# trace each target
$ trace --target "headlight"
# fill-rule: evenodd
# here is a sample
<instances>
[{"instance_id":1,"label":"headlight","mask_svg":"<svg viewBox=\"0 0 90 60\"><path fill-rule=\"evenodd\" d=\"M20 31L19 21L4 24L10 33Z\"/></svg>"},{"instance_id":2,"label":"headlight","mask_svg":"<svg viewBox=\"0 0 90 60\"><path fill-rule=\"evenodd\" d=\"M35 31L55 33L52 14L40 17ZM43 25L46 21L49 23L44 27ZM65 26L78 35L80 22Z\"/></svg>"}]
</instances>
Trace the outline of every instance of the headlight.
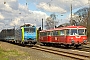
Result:
<instances>
[{"instance_id":1,"label":"headlight","mask_svg":"<svg viewBox=\"0 0 90 60\"><path fill-rule=\"evenodd\" d=\"M88 41L86 40L82 41L85 43Z\"/></svg>"}]
</instances>

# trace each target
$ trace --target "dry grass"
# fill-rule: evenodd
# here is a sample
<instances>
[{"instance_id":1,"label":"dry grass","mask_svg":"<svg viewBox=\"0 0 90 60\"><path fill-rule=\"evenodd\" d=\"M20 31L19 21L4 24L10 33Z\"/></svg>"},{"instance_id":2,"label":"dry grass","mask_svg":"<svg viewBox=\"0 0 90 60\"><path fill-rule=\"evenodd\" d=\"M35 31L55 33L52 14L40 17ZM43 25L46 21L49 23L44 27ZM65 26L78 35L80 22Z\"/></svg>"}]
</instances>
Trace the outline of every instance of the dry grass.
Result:
<instances>
[{"instance_id":1,"label":"dry grass","mask_svg":"<svg viewBox=\"0 0 90 60\"><path fill-rule=\"evenodd\" d=\"M11 46L7 47L3 46L3 48L0 42L0 60L25 60L25 58L27 58L28 54L25 52L19 50L15 48L8 48ZM28 60L29 59L27 59L27 60Z\"/></svg>"}]
</instances>

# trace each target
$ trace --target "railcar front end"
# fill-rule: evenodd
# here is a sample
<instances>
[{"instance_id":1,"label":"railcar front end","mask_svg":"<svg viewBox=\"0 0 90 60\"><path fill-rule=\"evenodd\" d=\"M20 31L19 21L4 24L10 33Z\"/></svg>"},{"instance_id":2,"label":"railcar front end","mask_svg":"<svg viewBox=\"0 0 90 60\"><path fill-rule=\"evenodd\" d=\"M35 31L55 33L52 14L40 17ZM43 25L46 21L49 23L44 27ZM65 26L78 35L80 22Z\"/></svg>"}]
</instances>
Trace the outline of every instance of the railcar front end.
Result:
<instances>
[{"instance_id":1,"label":"railcar front end","mask_svg":"<svg viewBox=\"0 0 90 60\"><path fill-rule=\"evenodd\" d=\"M87 44L87 38L86 29L84 28L77 28L79 29L75 28L73 29L68 29L67 32L66 39L66 43L71 45L78 46L82 45L83 44Z\"/></svg>"}]
</instances>

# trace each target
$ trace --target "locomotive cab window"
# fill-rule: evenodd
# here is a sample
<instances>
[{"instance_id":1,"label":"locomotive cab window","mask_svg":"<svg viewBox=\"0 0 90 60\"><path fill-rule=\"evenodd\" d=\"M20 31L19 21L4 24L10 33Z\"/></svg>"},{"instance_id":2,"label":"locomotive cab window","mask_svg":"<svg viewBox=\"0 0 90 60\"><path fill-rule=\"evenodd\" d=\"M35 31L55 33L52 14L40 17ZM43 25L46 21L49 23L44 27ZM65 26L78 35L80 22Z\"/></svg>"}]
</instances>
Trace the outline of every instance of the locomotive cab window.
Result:
<instances>
[{"instance_id":1,"label":"locomotive cab window","mask_svg":"<svg viewBox=\"0 0 90 60\"><path fill-rule=\"evenodd\" d=\"M78 35L86 35L86 33L85 29L78 29Z\"/></svg>"},{"instance_id":2,"label":"locomotive cab window","mask_svg":"<svg viewBox=\"0 0 90 60\"><path fill-rule=\"evenodd\" d=\"M85 29L71 29L70 33L72 34L70 35L86 35L86 33Z\"/></svg>"},{"instance_id":3,"label":"locomotive cab window","mask_svg":"<svg viewBox=\"0 0 90 60\"><path fill-rule=\"evenodd\" d=\"M77 35L77 29L71 29L71 35Z\"/></svg>"},{"instance_id":4,"label":"locomotive cab window","mask_svg":"<svg viewBox=\"0 0 90 60\"><path fill-rule=\"evenodd\" d=\"M25 32L27 32L28 34L28 32L32 33L35 32L35 28L24 28Z\"/></svg>"}]
</instances>

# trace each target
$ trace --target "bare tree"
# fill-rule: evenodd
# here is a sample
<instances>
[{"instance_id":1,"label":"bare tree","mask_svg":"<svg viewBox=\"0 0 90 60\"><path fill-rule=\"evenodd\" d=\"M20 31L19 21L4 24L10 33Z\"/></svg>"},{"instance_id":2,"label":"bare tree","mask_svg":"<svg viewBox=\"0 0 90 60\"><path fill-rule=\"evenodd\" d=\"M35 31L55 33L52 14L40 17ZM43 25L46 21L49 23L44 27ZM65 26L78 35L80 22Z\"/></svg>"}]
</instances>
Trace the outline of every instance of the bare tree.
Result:
<instances>
[{"instance_id":1,"label":"bare tree","mask_svg":"<svg viewBox=\"0 0 90 60\"><path fill-rule=\"evenodd\" d=\"M45 24L46 29L49 29L54 28L54 22L51 17L48 17L46 20L46 26Z\"/></svg>"},{"instance_id":2,"label":"bare tree","mask_svg":"<svg viewBox=\"0 0 90 60\"><path fill-rule=\"evenodd\" d=\"M54 13L49 16L54 20L56 20L56 15Z\"/></svg>"},{"instance_id":3,"label":"bare tree","mask_svg":"<svg viewBox=\"0 0 90 60\"><path fill-rule=\"evenodd\" d=\"M73 21L74 20L75 20L77 24L77 25L81 25L87 27L87 23L88 15L88 8L83 8L81 9L80 9L74 13Z\"/></svg>"},{"instance_id":4,"label":"bare tree","mask_svg":"<svg viewBox=\"0 0 90 60\"><path fill-rule=\"evenodd\" d=\"M50 17L49 16L46 20L46 26L45 24L46 29L56 28L55 27L57 22L55 21L56 19L56 15L55 14L51 14Z\"/></svg>"}]
</instances>

